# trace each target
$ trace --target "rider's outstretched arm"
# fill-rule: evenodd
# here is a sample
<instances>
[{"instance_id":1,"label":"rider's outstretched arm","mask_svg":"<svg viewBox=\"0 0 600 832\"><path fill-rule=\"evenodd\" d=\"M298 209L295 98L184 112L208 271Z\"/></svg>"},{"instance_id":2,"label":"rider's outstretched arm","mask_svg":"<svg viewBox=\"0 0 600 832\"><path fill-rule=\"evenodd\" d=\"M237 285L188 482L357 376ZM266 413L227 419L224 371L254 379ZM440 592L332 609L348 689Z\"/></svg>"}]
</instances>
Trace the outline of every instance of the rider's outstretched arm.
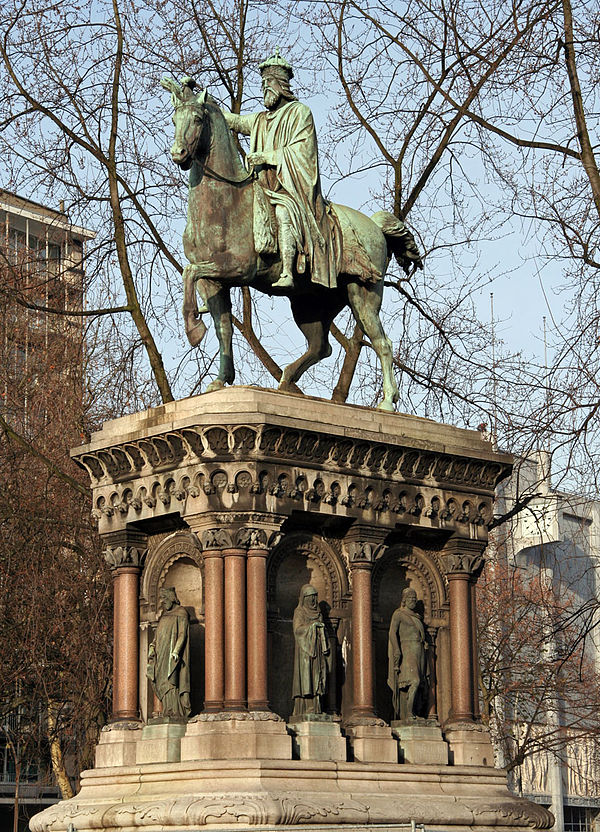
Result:
<instances>
[{"instance_id":1,"label":"rider's outstretched arm","mask_svg":"<svg viewBox=\"0 0 600 832\"><path fill-rule=\"evenodd\" d=\"M253 125L259 113L253 113L244 115L231 113L224 110L222 111L226 122L232 131L246 135L250 135L252 130Z\"/></svg>"}]
</instances>

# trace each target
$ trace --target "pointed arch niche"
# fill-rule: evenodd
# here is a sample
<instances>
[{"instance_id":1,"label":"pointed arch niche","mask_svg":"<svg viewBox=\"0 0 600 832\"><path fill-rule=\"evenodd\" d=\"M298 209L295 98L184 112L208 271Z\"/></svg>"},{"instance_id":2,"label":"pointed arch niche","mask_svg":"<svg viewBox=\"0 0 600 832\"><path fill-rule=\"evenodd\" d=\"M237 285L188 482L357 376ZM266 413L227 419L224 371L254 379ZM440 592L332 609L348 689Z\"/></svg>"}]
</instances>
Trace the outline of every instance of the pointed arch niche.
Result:
<instances>
[{"instance_id":1,"label":"pointed arch niche","mask_svg":"<svg viewBox=\"0 0 600 832\"><path fill-rule=\"evenodd\" d=\"M318 591L320 606L329 636L331 663L328 694L323 704L326 711L339 714L341 700L342 670L341 652L337 632L342 611L341 606L348 589L346 573L339 556L327 541L318 535L304 532L291 532L271 552L267 567L269 670L268 680L269 698L273 710L287 720L292 712L293 706L291 693L294 655L294 640L292 622L301 587L306 584L312 584Z\"/></svg>"},{"instance_id":2,"label":"pointed arch niche","mask_svg":"<svg viewBox=\"0 0 600 832\"><path fill-rule=\"evenodd\" d=\"M388 632L393 613L400 604L403 591L409 587L415 590L418 598L418 609L426 626L429 644L428 655L428 672L431 683L428 707L429 716L443 722L448 716L450 700L450 684L447 587L436 552L423 550L410 544L395 544L384 550L375 563L372 582L373 604L373 631L375 662L375 697L377 714L388 723L393 719L391 692L387 684L388 662Z\"/></svg>"},{"instance_id":3,"label":"pointed arch niche","mask_svg":"<svg viewBox=\"0 0 600 832\"><path fill-rule=\"evenodd\" d=\"M164 587L174 587L181 605L185 607L190 617L190 666L192 714L198 714L204 707L204 596L203 561L200 547L194 533L181 530L154 540L150 537L148 555L141 583L140 650L140 692L141 708L144 719L150 718L156 706L151 687L145 675L148 649L153 637L161 612L158 592Z\"/></svg>"}]
</instances>

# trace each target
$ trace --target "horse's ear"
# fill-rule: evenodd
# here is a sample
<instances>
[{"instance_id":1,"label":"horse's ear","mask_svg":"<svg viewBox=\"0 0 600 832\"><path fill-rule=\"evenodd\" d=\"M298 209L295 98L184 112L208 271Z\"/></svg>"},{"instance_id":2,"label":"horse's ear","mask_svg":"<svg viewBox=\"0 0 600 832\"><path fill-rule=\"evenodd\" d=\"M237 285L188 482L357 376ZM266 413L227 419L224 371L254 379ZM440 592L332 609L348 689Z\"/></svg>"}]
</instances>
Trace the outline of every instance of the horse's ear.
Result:
<instances>
[{"instance_id":1,"label":"horse's ear","mask_svg":"<svg viewBox=\"0 0 600 832\"><path fill-rule=\"evenodd\" d=\"M205 104L207 97L207 90L206 88L202 90L197 94L196 99L197 104L201 105L201 106Z\"/></svg>"},{"instance_id":2,"label":"horse's ear","mask_svg":"<svg viewBox=\"0 0 600 832\"><path fill-rule=\"evenodd\" d=\"M181 98L181 88L179 84L173 79L169 77L163 77L160 82L160 85L165 89L172 93L171 94Z\"/></svg>"}]
</instances>

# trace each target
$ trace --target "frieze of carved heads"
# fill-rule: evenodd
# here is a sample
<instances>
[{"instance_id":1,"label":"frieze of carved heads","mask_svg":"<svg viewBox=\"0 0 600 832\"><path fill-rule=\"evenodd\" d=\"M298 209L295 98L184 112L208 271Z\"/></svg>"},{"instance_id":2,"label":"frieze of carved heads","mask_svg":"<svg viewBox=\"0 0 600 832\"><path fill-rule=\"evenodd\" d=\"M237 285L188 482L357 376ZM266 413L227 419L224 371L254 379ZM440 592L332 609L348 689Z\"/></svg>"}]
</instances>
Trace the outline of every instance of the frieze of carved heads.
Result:
<instances>
[{"instance_id":1,"label":"frieze of carved heads","mask_svg":"<svg viewBox=\"0 0 600 832\"><path fill-rule=\"evenodd\" d=\"M142 567L147 554L147 549L130 546L120 546L112 547L108 546L103 552L104 559L108 563L112 570L127 566Z\"/></svg>"},{"instance_id":2,"label":"frieze of carved heads","mask_svg":"<svg viewBox=\"0 0 600 832\"><path fill-rule=\"evenodd\" d=\"M260 426L220 426L183 428L109 448L73 456L75 461L87 471L93 483L128 481L139 475L167 471L187 463L260 459L267 461L285 460L296 465L323 466L345 472L376 474L391 479L427 482L470 487L491 492L497 483L510 473L510 466L496 460L466 458L432 451L366 441L351 441L347 438L289 428L264 425ZM314 485L306 489L309 501L318 490ZM203 487L215 486L207 482Z\"/></svg>"},{"instance_id":3,"label":"frieze of carved heads","mask_svg":"<svg viewBox=\"0 0 600 832\"><path fill-rule=\"evenodd\" d=\"M102 493L96 495L92 514L98 519L110 518L135 519L148 509L178 510L184 514L187 505L193 506L199 500L212 506L226 508L232 501L228 494L262 494L276 500L283 514L291 502L310 511L322 506L340 505L349 510L371 512L380 515L389 515L410 523L420 522L422 517L434 524L487 526L493 520L492 499L466 500L459 501L442 493L431 495L432 486L419 487L408 484L397 485L379 480L345 477L324 471L319 476L310 478L303 473L289 474L274 465L259 471L254 477L246 468L227 470L219 468L213 472L204 467L195 471L184 471L166 474L154 480L145 479L143 484L134 489L128 484L114 484L112 492L102 487Z\"/></svg>"}]
</instances>

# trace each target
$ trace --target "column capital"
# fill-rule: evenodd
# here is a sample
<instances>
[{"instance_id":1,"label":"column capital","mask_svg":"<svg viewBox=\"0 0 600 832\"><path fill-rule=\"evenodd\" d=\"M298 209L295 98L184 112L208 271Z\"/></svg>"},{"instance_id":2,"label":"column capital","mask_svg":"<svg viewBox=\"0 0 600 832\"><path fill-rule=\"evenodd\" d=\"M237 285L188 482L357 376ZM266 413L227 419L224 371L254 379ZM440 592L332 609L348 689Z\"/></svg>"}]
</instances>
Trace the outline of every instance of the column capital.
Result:
<instances>
[{"instance_id":1,"label":"column capital","mask_svg":"<svg viewBox=\"0 0 600 832\"><path fill-rule=\"evenodd\" d=\"M460 579L476 580L480 574L485 564L484 553L486 545L479 541L456 538L451 538L444 547L441 553L447 580Z\"/></svg>"},{"instance_id":2,"label":"column capital","mask_svg":"<svg viewBox=\"0 0 600 832\"><path fill-rule=\"evenodd\" d=\"M237 550L245 553L249 550L268 550L267 531L261 528L250 526L238 526L236 527L215 527L202 530L199 536L203 553L217 551L221 553L232 550Z\"/></svg>"},{"instance_id":3,"label":"column capital","mask_svg":"<svg viewBox=\"0 0 600 832\"><path fill-rule=\"evenodd\" d=\"M351 569L370 569L381 552L386 548L383 544L371 542L363 540L351 540L345 543L345 548L347 552Z\"/></svg>"},{"instance_id":4,"label":"column capital","mask_svg":"<svg viewBox=\"0 0 600 832\"><path fill-rule=\"evenodd\" d=\"M132 546L107 546L103 551L103 556L105 560L109 565L113 574L117 573L125 568L139 570L142 568L147 555L147 548L140 548Z\"/></svg>"}]
</instances>

